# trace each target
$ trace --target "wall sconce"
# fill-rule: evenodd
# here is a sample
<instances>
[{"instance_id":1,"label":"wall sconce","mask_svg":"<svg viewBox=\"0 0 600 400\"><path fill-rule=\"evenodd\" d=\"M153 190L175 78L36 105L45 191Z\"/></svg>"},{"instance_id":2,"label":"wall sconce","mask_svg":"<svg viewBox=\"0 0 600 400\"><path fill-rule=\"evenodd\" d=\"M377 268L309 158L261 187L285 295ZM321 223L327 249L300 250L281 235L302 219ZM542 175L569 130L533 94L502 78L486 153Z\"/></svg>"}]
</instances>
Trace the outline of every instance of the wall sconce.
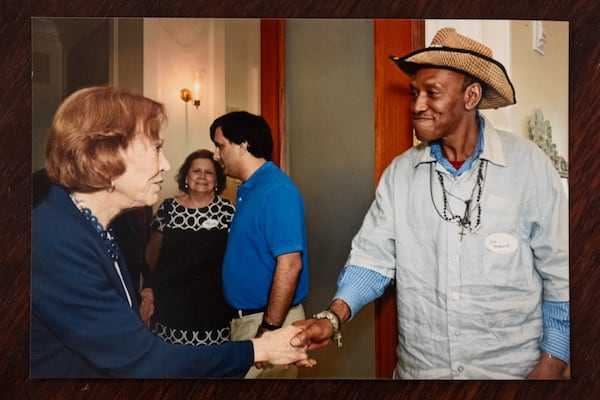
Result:
<instances>
[{"instance_id":1,"label":"wall sconce","mask_svg":"<svg viewBox=\"0 0 600 400\"><path fill-rule=\"evenodd\" d=\"M195 106L197 110L201 103L200 100L200 83L197 79L194 84L194 95L192 98L192 93L189 89L185 88L181 89L180 92L180 98L186 103L191 101L194 106Z\"/></svg>"},{"instance_id":2,"label":"wall sconce","mask_svg":"<svg viewBox=\"0 0 600 400\"><path fill-rule=\"evenodd\" d=\"M190 90L186 88L182 88L180 92L180 97L185 103L192 101L192 104L197 108L197 110L200 105L200 101L198 98L194 99L192 99L192 94Z\"/></svg>"}]
</instances>

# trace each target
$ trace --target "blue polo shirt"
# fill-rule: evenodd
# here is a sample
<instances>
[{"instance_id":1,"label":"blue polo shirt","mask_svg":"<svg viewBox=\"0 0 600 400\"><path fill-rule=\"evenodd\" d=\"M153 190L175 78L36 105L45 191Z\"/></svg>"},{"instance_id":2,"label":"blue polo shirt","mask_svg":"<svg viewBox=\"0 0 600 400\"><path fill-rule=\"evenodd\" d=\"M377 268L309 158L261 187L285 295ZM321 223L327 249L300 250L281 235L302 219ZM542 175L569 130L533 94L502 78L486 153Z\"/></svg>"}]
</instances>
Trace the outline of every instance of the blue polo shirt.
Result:
<instances>
[{"instance_id":1,"label":"blue polo shirt","mask_svg":"<svg viewBox=\"0 0 600 400\"><path fill-rule=\"evenodd\" d=\"M245 182L238 187L236 209L231 225L223 267L223 281L225 297L229 304L236 309L259 309L267 306L271 284L276 266L276 256L298 251L302 252L302 268L292 304L296 304L304 300L308 294L308 262L304 204L301 194L289 177L271 162L266 162Z\"/></svg>"}]
</instances>

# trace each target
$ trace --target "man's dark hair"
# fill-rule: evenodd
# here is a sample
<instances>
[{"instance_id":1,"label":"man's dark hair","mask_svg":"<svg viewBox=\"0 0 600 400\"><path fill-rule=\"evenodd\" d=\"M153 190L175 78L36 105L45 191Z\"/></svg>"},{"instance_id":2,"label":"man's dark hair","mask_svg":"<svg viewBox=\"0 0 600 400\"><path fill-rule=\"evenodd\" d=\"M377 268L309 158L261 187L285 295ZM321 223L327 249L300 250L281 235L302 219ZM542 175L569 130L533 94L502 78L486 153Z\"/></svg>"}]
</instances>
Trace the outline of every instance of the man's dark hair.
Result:
<instances>
[{"instance_id":1,"label":"man's dark hair","mask_svg":"<svg viewBox=\"0 0 600 400\"><path fill-rule=\"evenodd\" d=\"M226 139L235 144L240 144L247 142L248 146L247 149L255 158L264 158L268 161L272 161L273 145L273 141L270 128L265 119L261 116L256 115L243 111L231 112L220 117L215 120L210 127L210 136L214 143L215 132L218 127L220 127Z\"/></svg>"}]
</instances>

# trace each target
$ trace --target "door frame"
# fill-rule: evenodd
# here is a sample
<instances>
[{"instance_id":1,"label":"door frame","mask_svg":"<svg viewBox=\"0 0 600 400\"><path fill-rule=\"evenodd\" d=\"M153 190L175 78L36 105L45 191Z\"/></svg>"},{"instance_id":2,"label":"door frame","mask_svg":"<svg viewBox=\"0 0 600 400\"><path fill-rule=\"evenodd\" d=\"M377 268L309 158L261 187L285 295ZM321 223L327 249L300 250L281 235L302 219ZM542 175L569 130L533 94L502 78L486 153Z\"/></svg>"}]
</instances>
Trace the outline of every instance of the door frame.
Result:
<instances>
[{"instance_id":1,"label":"door frame","mask_svg":"<svg viewBox=\"0 0 600 400\"><path fill-rule=\"evenodd\" d=\"M273 162L285 171L286 167L285 146L285 20L263 19L260 22L260 51L261 113L271 128L273 139Z\"/></svg>"}]
</instances>

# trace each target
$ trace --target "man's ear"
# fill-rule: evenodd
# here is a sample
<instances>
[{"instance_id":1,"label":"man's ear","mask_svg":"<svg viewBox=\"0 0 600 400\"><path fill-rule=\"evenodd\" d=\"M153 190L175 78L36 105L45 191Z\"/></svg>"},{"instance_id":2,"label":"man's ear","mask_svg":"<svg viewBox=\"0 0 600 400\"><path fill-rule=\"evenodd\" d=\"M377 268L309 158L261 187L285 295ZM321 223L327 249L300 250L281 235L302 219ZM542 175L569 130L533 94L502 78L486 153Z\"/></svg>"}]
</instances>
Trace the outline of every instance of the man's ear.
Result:
<instances>
[{"instance_id":1,"label":"man's ear","mask_svg":"<svg viewBox=\"0 0 600 400\"><path fill-rule=\"evenodd\" d=\"M240 155L242 155L248 152L248 149L249 145L247 141L245 141L240 144Z\"/></svg>"},{"instance_id":2,"label":"man's ear","mask_svg":"<svg viewBox=\"0 0 600 400\"><path fill-rule=\"evenodd\" d=\"M481 100L483 91L482 87L480 83L476 82L472 83L465 89L464 94L465 108L469 111L475 109Z\"/></svg>"}]
</instances>

